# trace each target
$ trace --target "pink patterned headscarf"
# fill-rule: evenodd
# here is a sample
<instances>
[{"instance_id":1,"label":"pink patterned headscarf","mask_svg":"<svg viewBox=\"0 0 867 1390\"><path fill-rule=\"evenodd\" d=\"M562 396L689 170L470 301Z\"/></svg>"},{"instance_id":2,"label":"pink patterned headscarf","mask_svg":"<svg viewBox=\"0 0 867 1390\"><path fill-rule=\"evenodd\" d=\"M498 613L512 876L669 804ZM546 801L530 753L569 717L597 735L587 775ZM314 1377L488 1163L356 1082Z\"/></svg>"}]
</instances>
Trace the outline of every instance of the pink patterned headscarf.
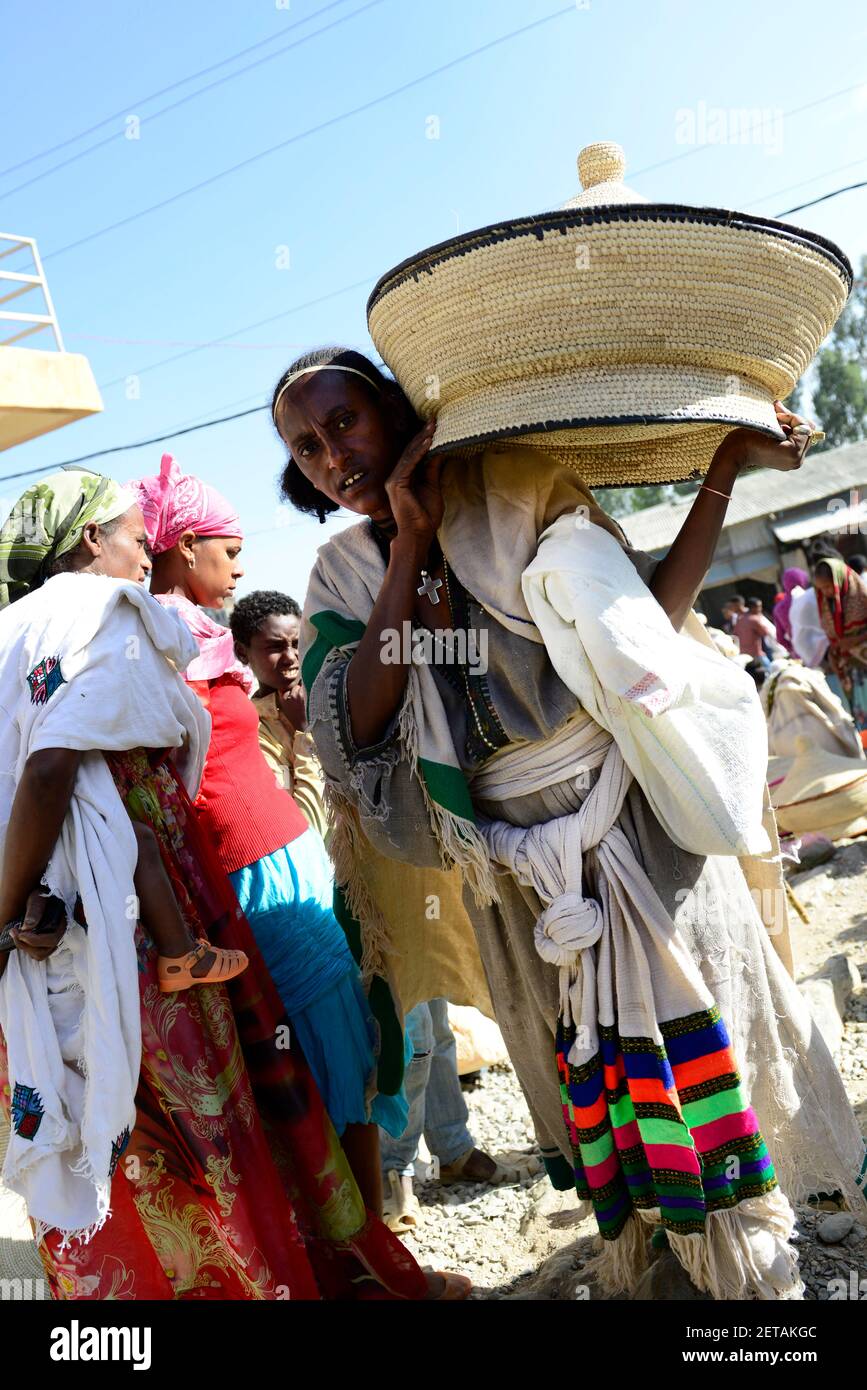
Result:
<instances>
[{"instance_id":1,"label":"pink patterned headscarf","mask_svg":"<svg viewBox=\"0 0 867 1390\"><path fill-rule=\"evenodd\" d=\"M175 459L170 454L163 454L159 475L140 479L127 485L135 492L143 514L149 543L154 554L158 555L173 548L186 530L205 537L228 536L243 538L239 515L222 495L196 476L184 474Z\"/></svg>"}]
</instances>

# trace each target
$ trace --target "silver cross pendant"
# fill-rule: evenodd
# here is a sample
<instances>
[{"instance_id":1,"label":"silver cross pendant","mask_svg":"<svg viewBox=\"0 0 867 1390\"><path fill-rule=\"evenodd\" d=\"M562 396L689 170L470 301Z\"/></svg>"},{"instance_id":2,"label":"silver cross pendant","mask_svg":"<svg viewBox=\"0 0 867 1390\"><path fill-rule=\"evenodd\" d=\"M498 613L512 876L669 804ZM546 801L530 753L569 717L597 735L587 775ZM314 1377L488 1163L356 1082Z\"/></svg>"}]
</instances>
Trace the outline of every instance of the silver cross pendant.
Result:
<instances>
[{"instance_id":1,"label":"silver cross pendant","mask_svg":"<svg viewBox=\"0 0 867 1390\"><path fill-rule=\"evenodd\" d=\"M419 596L423 595L427 597L432 605L437 605L440 601L437 591L442 585L443 581L440 578L432 579L429 573L426 569L422 569L420 573L422 584L416 589Z\"/></svg>"}]
</instances>

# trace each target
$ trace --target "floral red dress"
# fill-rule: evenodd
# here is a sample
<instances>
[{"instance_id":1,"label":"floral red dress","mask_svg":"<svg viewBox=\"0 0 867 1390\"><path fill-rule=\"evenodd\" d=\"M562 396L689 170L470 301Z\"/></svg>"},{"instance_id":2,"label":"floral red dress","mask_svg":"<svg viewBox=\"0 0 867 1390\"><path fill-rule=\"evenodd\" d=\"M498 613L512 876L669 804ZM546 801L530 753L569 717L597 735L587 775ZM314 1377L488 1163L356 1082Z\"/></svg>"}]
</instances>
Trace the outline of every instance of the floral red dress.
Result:
<instances>
[{"instance_id":1,"label":"floral red dress","mask_svg":"<svg viewBox=\"0 0 867 1390\"><path fill-rule=\"evenodd\" d=\"M137 1124L118 1160L112 1182L112 1217L89 1243L61 1249L57 1233L48 1235L39 1248L53 1295L60 1299L213 1299L424 1298L427 1281L410 1253L364 1205L304 1058L292 1043L282 1006L228 882L198 826L186 793L168 756L138 750L106 757L129 813L154 829L182 912L193 934L245 951L251 961L247 971L226 987L211 985L165 996L158 990L155 947L140 926L137 934L142 1020L142 1067L136 1099ZM0 1087L7 1112L9 1104L4 1048L0 1039Z\"/></svg>"}]
</instances>

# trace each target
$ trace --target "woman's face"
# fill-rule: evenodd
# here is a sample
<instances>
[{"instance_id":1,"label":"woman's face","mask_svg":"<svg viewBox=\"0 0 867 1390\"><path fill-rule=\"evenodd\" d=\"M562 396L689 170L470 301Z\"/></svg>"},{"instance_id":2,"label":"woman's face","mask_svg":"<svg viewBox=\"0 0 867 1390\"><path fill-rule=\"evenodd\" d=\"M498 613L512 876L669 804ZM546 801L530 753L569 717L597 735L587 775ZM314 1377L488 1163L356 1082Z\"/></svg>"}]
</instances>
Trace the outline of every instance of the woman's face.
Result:
<instances>
[{"instance_id":1,"label":"woman's face","mask_svg":"<svg viewBox=\"0 0 867 1390\"><path fill-rule=\"evenodd\" d=\"M834 581L829 571L819 567L814 574L814 587L827 598L832 598L834 593Z\"/></svg>"},{"instance_id":2,"label":"woman's face","mask_svg":"<svg viewBox=\"0 0 867 1390\"><path fill-rule=\"evenodd\" d=\"M95 523L86 527L82 541L85 551L89 551L92 557L88 567L93 572L119 579L143 583L150 573L151 565L143 516L139 505L134 505L106 532Z\"/></svg>"},{"instance_id":3,"label":"woman's face","mask_svg":"<svg viewBox=\"0 0 867 1390\"><path fill-rule=\"evenodd\" d=\"M397 406L385 396L375 396L359 379L344 371L314 371L294 383L282 396L277 417L278 429L300 470L319 492L348 510L384 522L391 514L385 486L406 441L401 432Z\"/></svg>"},{"instance_id":4,"label":"woman's face","mask_svg":"<svg viewBox=\"0 0 867 1390\"><path fill-rule=\"evenodd\" d=\"M199 606L219 609L234 591L237 583L244 573L239 561L243 541L237 537L212 537L195 539L190 547L195 564L189 571L186 581L195 601Z\"/></svg>"}]
</instances>

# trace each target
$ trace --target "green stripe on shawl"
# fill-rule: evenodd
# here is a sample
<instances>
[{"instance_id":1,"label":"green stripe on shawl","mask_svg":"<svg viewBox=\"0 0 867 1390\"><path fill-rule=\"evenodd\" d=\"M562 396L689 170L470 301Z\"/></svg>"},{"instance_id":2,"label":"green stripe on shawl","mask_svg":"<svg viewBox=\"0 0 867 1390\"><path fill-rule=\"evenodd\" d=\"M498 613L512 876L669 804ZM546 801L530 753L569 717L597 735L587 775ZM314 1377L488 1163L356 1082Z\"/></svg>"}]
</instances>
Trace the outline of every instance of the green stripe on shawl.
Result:
<instances>
[{"instance_id":1,"label":"green stripe on shawl","mask_svg":"<svg viewBox=\"0 0 867 1390\"><path fill-rule=\"evenodd\" d=\"M356 619L346 617L333 610L324 610L310 617L311 625L317 630L317 637L306 653L302 663L302 684L309 695L327 657L332 650L344 648L358 643L366 631L366 624ZM475 817L471 799L464 775L459 767L419 757L418 765L431 799L453 815L474 824Z\"/></svg>"},{"instance_id":2,"label":"green stripe on shawl","mask_svg":"<svg viewBox=\"0 0 867 1390\"><path fill-rule=\"evenodd\" d=\"M360 641L366 630L366 625L359 620L345 617L332 610L324 610L311 617L311 624L317 631L317 638L305 655L302 664L302 682L308 696L326 658L331 650L354 644Z\"/></svg>"},{"instance_id":3,"label":"green stripe on shawl","mask_svg":"<svg viewBox=\"0 0 867 1390\"><path fill-rule=\"evenodd\" d=\"M460 768L419 757L418 764L431 799L439 804L456 817L475 823L475 814L464 774Z\"/></svg>"}]
</instances>

